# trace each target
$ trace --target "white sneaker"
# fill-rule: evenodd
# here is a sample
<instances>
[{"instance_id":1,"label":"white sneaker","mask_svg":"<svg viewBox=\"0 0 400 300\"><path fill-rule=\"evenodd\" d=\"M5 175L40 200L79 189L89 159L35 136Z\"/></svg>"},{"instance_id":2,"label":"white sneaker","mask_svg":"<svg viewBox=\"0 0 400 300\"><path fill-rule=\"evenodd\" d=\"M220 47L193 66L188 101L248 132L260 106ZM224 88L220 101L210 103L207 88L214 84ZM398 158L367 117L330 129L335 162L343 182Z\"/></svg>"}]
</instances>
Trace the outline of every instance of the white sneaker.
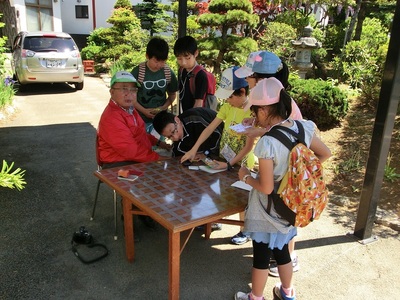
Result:
<instances>
[{"instance_id":1,"label":"white sneaker","mask_svg":"<svg viewBox=\"0 0 400 300\"><path fill-rule=\"evenodd\" d=\"M244 244L251 240L248 236L244 234L241 231L235 235L231 238L231 241L233 244L240 245Z\"/></svg>"},{"instance_id":2,"label":"white sneaker","mask_svg":"<svg viewBox=\"0 0 400 300\"><path fill-rule=\"evenodd\" d=\"M275 277L279 277L278 267L277 266L276 262L272 263L271 262L269 269L269 275ZM297 272L300 268L300 266L298 260L298 256L296 255L292 260L293 272Z\"/></svg>"},{"instance_id":3,"label":"white sneaker","mask_svg":"<svg viewBox=\"0 0 400 300\"><path fill-rule=\"evenodd\" d=\"M250 295L249 293L237 292L234 297L235 300L250 300Z\"/></svg>"},{"instance_id":4,"label":"white sneaker","mask_svg":"<svg viewBox=\"0 0 400 300\"><path fill-rule=\"evenodd\" d=\"M251 299L250 294L250 293L237 292L235 295L234 299L237 300L249 300ZM266 300L264 299L266 298L262 297L263 300Z\"/></svg>"}]
</instances>

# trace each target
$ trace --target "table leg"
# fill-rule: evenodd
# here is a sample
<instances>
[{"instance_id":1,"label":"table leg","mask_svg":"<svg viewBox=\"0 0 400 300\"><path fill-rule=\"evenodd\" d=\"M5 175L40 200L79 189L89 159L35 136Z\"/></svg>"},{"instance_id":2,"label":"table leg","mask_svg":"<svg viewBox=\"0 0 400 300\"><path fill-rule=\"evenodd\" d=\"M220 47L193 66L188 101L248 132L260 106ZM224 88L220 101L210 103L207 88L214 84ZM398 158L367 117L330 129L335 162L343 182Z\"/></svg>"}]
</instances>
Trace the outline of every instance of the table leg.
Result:
<instances>
[{"instance_id":1,"label":"table leg","mask_svg":"<svg viewBox=\"0 0 400 300\"><path fill-rule=\"evenodd\" d=\"M180 244L180 232L175 233L169 230L169 300L175 300L179 299L180 285L180 251L181 253Z\"/></svg>"},{"instance_id":2,"label":"table leg","mask_svg":"<svg viewBox=\"0 0 400 300\"><path fill-rule=\"evenodd\" d=\"M132 206L131 202L127 199L123 197L122 201L123 203L124 226L125 243L126 253L127 258L129 262L133 262L134 258L134 236L133 219L133 215L131 212L131 206Z\"/></svg>"},{"instance_id":3,"label":"table leg","mask_svg":"<svg viewBox=\"0 0 400 300\"><path fill-rule=\"evenodd\" d=\"M212 230L212 225L211 223L207 223L206 225L205 223L205 239L208 239L206 240L210 239L210 237Z\"/></svg>"}]
</instances>

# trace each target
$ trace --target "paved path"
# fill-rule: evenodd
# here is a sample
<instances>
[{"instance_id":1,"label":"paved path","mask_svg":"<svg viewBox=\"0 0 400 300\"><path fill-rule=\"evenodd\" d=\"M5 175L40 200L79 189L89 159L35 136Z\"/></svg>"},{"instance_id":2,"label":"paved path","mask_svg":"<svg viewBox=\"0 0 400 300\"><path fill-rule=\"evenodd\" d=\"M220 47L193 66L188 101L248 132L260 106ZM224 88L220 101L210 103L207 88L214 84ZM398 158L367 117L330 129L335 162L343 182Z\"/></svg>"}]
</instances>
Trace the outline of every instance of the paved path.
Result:
<instances>
[{"instance_id":1,"label":"paved path","mask_svg":"<svg viewBox=\"0 0 400 300\"><path fill-rule=\"evenodd\" d=\"M106 186L101 186L101 192L94 222L89 220L97 180L91 175L96 166L94 152L95 132L99 117L108 101L108 90L100 78L86 77L84 90L76 92L67 85L42 85L32 88L31 92L16 96L18 110L11 120L0 124L0 157L26 170L27 187L20 192L0 187L0 299L168 299L168 239L166 230L149 231L138 222L138 230L141 240L137 245L136 262L130 265L125 258L123 237L113 241L113 224L112 193ZM376 225L374 231L378 238L375 243L364 245L346 233L353 231L356 212L344 211L332 202L326 210L320 220L299 231L297 247L301 268L294 277L299 299L400 299L400 289L397 283L398 279L400 242L398 232L387 227ZM233 299L233 295L237 290L249 291L252 249L250 243L241 246L229 245L229 237L237 232L237 227L224 225L222 231L214 232L208 242L197 231L187 245L182 255L181 270L181 299ZM70 243L72 235L82 225L86 226L98 241L107 245L110 251L109 256L95 264L85 265L73 256ZM271 292L278 279L270 277L264 294L267 299L272 299ZM119 231L122 235L122 225L119 221Z\"/></svg>"}]
</instances>

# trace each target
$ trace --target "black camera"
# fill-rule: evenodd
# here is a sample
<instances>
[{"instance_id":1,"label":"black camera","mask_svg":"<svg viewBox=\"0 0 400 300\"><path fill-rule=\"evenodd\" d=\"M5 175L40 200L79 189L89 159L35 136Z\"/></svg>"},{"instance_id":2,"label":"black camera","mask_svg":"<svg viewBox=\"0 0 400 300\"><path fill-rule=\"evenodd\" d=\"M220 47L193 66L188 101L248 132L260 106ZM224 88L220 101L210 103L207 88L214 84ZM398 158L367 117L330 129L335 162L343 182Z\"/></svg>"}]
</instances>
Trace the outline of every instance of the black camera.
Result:
<instances>
[{"instance_id":1,"label":"black camera","mask_svg":"<svg viewBox=\"0 0 400 300\"><path fill-rule=\"evenodd\" d=\"M93 238L91 234L86 230L84 226L81 226L78 231L73 234L73 242L77 243L78 244L90 244L93 242Z\"/></svg>"}]
</instances>

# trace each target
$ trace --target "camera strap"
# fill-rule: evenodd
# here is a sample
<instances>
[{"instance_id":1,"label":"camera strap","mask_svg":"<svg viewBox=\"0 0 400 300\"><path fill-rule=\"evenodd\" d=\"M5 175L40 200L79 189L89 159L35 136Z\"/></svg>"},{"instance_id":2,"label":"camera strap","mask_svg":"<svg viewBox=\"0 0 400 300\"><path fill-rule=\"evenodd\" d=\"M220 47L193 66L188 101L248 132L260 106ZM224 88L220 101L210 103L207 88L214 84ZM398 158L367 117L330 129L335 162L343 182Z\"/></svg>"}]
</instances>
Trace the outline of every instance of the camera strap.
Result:
<instances>
[{"instance_id":1,"label":"camera strap","mask_svg":"<svg viewBox=\"0 0 400 300\"><path fill-rule=\"evenodd\" d=\"M82 263L86 264L90 264L100 260L108 255L108 249L104 244L94 243L94 239L92 235L86 230L84 226L81 226L79 230L73 234L71 242L72 250L74 254ZM86 251L86 252L101 253L96 257L88 259L87 257L82 256L82 254L78 252L78 245L85 245L89 249L93 249L93 251ZM93 248L101 248L100 251Z\"/></svg>"},{"instance_id":2,"label":"camera strap","mask_svg":"<svg viewBox=\"0 0 400 300\"><path fill-rule=\"evenodd\" d=\"M104 244L94 243L86 244L87 248L94 248L99 247L97 248L102 248L104 252L98 256L90 259L83 257L78 251L78 246L84 244L81 244L75 243L73 240L71 241L72 251L77 258L83 263L86 264L90 264L96 262L105 257L108 255L108 249Z\"/></svg>"}]
</instances>

